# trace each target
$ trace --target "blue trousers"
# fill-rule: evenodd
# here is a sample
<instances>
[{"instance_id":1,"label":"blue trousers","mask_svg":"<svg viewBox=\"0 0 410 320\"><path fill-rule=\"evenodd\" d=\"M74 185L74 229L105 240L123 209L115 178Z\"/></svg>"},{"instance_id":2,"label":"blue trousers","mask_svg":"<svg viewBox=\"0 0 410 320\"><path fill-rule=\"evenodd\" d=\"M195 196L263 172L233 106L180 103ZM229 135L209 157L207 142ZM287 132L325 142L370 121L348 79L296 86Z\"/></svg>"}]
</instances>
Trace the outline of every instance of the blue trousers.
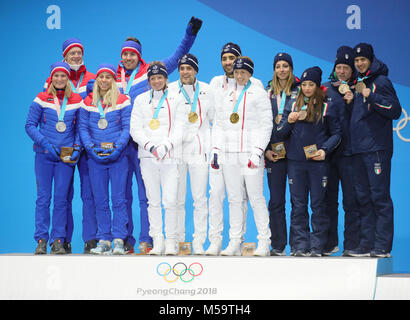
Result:
<instances>
[{"instance_id":1,"label":"blue trousers","mask_svg":"<svg viewBox=\"0 0 410 320\"><path fill-rule=\"evenodd\" d=\"M45 154L40 153L36 153L35 158L35 169L37 188L37 196L35 212L35 231L34 236L35 242L43 238L50 243L57 239L63 242L66 237L67 216L68 202L68 195L72 178L74 171L73 167L60 161L49 160ZM53 202L54 206L52 216L52 221L51 232L49 235L50 221L50 207L52 191L54 181L54 187Z\"/></svg>"},{"instance_id":2,"label":"blue trousers","mask_svg":"<svg viewBox=\"0 0 410 320\"><path fill-rule=\"evenodd\" d=\"M126 197L127 201L128 223L127 227L128 231L127 241L134 246L136 241L133 235L133 229L134 229L132 212L133 194L132 186L133 184L133 177L135 173L138 191L139 204L140 212L140 231L139 242L145 242L152 243L152 239L149 235L148 204L145 187L141 174L140 161L138 157L138 146L134 141L130 141L127 147L128 150L126 150L128 158L129 163L129 167L127 180Z\"/></svg>"},{"instance_id":3,"label":"blue trousers","mask_svg":"<svg viewBox=\"0 0 410 320\"><path fill-rule=\"evenodd\" d=\"M78 170L80 178L81 191L82 207L82 237L84 242L91 240L96 239L97 228L96 211L91 185L88 166L88 156L85 150L82 151L79 159L77 165ZM73 231L73 225L72 202L74 194L74 174L73 177L69 194L69 206L67 214L67 234L66 241L71 242Z\"/></svg>"},{"instance_id":4,"label":"blue trousers","mask_svg":"<svg viewBox=\"0 0 410 320\"><path fill-rule=\"evenodd\" d=\"M291 202L292 206L290 231L292 238L290 242L292 251L299 250L305 252L313 249L318 252L322 252L327 241L327 236L329 225L329 218L326 213L325 206L325 195L327 184L328 163L325 161L300 161L288 160L288 178L291 196ZM309 193L310 195L310 205L312 212L310 220L308 209Z\"/></svg>"},{"instance_id":5,"label":"blue trousers","mask_svg":"<svg viewBox=\"0 0 410 320\"><path fill-rule=\"evenodd\" d=\"M344 240L343 244L344 250L353 250L359 248L360 236L360 219L359 208L356 200L353 177L354 173L353 168L353 160L351 156L343 156L341 157L331 158L329 162L328 183L326 193L326 211L330 219L330 224L328 236L328 241L325 247L326 251L338 246L338 210L339 184L341 184L343 197L344 223Z\"/></svg>"},{"instance_id":6,"label":"blue trousers","mask_svg":"<svg viewBox=\"0 0 410 320\"><path fill-rule=\"evenodd\" d=\"M353 155L354 180L356 193L360 211L361 232L360 233L360 248L365 251L378 250L384 250L388 252L392 250L394 224L393 217L394 213L393 204L390 194L390 186L391 162L392 152L386 151L378 151L369 153L357 154Z\"/></svg>"},{"instance_id":7,"label":"blue trousers","mask_svg":"<svg viewBox=\"0 0 410 320\"><path fill-rule=\"evenodd\" d=\"M269 207L268 205L271 234L271 242L272 248L283 252L287 243L287 231L285 207L286 197L287 162L286 158L276 162L267 161L266 165L267 173L267 177L270 194Z\"/></svg>"},{"instance_id":8,"label":"blue trousers","mask_svg":"<svg viewBox=\"0 0 410 320\"><path fill-rule=\"evenodd\" d=\"M98 163L89 157L88 161L91 184L96 207L97 233L97 239L102 240L107 240L111 241L116 238L124 239L128 236L127 225L128 221L127 204L125 195L128 167L128 159L124 153L114 162L103 164ZM113 216L111 219L109 188L109 183L111 186L111 200Z\"/></svg>"}]
</instances>

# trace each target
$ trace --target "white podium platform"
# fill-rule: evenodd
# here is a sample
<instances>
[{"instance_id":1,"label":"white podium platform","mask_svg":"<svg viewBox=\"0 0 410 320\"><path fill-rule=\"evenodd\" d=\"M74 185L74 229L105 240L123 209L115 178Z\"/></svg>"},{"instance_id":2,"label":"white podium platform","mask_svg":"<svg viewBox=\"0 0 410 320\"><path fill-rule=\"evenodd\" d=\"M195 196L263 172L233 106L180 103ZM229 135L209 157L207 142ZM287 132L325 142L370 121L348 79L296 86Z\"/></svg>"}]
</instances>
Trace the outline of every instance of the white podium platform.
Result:
<instances>
[{"instance_id":1,"label":"white podium platform","mask_svg":"<svg viewBox=\"0 0 410 320\"><path fill-rule=\"evenodd\" d=\"M58 256L52 255L36 256L29 254L8 254L0 256L0 299L90 299L183 300L199 299L204 300L250 300L347 299L363 300L376 299L410 299L410 276L407 274L407 281L403 288L401 283L394 277L390 275L392 271L392 259L330 257L315 258L283 257L217 257L195 256L111 256L71 255Z\"/></svg>"}]
</instances>

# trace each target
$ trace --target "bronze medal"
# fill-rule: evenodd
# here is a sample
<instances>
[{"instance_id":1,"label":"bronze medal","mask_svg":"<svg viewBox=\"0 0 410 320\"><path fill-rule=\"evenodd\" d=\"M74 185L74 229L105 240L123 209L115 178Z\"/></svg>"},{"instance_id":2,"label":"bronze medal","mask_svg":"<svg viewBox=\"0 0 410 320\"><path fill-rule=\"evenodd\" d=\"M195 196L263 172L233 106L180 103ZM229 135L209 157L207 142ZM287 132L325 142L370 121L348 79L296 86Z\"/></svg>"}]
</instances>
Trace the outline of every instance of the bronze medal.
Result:
<instances>
[{"instance_id":1,"label":"bronze medal","mask_svg":"<svg viewBox=\"0 0 410 320\"><path fill-rule=\"evenodd\" d=\"M194 112L190 112L188 115L188 119L190 123L195 123L198 119L198 114Z\"/></svg>"},{"instance_id":2,"label":"bronze medal","mask_svg":"<svg viewBox=\"0 0 410 320\"><path fill-rule=\"evenodd\" d=\"M231 114L230 119L231 123L235 124L236 123L239 121L239 117L240 118L238 113L236 112L235 112Z\"/></svg>"},{"instance_id":3,"label":"bronze medal","mask_svg":"<svg viewBox=\"0 0 410 320\"><path fill-rule=\"evenodd\" d=\"M356 92L361 93L362 93L363 89L367 88L366 87L365 83L362 81L360 82L358 82L355 87L356 91Z\"/></svg>"},{"instance_id":4,"label":"bronze medal","mask_svg":"<svg viewBox=\"0 0 410 320\"><path fill-rule=\"evenodd\" d=\"M278 114L275 119L275 122L278 126L282 118L282 115Z\"/></svg>"},{"instance_id":5,"label":"bronze medal","mask_svg":"<svg viewBox=\"0 0 410 320\"><path fill-rule=\"evenodd\" d=\"M160 121L157 119L153 119L149 122L149 126L152 130L156 130L158 129L160 125Z\"/></svg>"},{"instance_id":6,"label":"bronze medal","mask_svg":"<svg viewBox=\"0 0 410 320\"><path fill-rule=\"evenodd\" d=\"M307 112L306 110L302 110L300 111L299 112L299 116L298 120L302 121L306 119L307 117Z\"/></svg>"},{"instance_id":7,"label":"bronze medal","mask_svg":"<svg viewBox=\"0 0 410 320\"><path fill-rule=\"evenodd\" d=\"M339 93L341 93L343 95L347 93L350 89L349 85L347 84L340 84L338 89Z\"/></svg>"}]
</instances>

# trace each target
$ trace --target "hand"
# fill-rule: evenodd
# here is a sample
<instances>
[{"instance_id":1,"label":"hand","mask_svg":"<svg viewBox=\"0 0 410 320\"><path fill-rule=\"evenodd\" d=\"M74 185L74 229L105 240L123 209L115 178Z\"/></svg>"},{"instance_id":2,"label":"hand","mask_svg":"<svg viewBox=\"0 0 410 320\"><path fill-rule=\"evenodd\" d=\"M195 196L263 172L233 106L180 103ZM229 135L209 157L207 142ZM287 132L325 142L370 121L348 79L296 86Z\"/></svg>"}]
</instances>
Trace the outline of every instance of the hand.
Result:
<instances>
[{"instance_id":1,"label":"hand","mask_svg":"<svg viewBox=\"0 0 410 320\"><path fill-rule=\"evenodd\" d=\"M279 160L274 158L278 156L275 152L271 150L267 150L265 153L265 157L270 161L275 162Z\"/></svg>"},{"instance_id":2,"label":"hand","mask_svg":"<svg viewBox=\"0 0 410 320\"><path fill-rule=\"evenodd\" d=\"M347 104L350 104L353 100L354 96L352 92L353 91L348 90L350 91L347 91L345 95L344 94L343 98Z\"/></svg>"},{"instance_id":3,"label":"hand","mask_svg":"<svg viewBox=\"0 0 410 320\"><path fill-rule=\"evenodd\" d=\"M324 150L322 149L318 149L320 150L317 150L315 154L312 158L312 160L319 161L325 160L326 156L326 154Z\"/></svg>"},{"instance_id":4,"label":"hand","mask_svg":"<svg viewBox=\"0 0 410 320\"><path fill-rule=\"evenodd\" d=\"M369 88L366 88L362 90L362 93L363 97L367 98L370 94L371 92Z\"/></svg>"},{"instance_id":5,"label":"hand","mask_svg":"<svg viewBox=\"0 0 410 320\"><path fill-rule=\"evenodd\" d=\"M197 35L197 34L200 29L202 25L202 20L199 19L192 16L188 24L187 30L190 30L193 35Z\"/></svg>"},{"instance_id":6,"label":"hand","mask_svg":"<svg viewBox=\"0 0 410 320\"><path fill-rule=\"evenodd\" d=\"M288 123L292 123L296 122L299 118L299 113L297 112L291 112L288 117Z\"/></svg>"},{"instance_id":7,"label":"hand","mask_svg":"<svg viewBox=\"0 0 410 320\"><path fill-rule=\"evenodd\" d=\"M214 169L218 170L219 168L218 159L218 155L217 153L213 153L213 157L211 159L211 167Z\"/></svg>"},{"instance_id":8,"label":"hand","mask_svg":"<svg viewBox=\"0 0 410 320\"><path fill-rule=\"evenodd\" d=\"M251 154L251 155L248 162L248 167L252 169L254 169L258 167L259 167L260 163L260 156L259 156L256 154Z\"/></svg>"},{"instance_id":9,"label":"hand","mask_svg":"<svg viewBox=\"0 0 410 320\"><path fill-rule=\"evenodd\" d=\"M112 150L109 155L104 157L104 160L108 162L113 162L117 160L121 154L122 153L118 150L120 149L106 149L106 153L108 153L109 150Z\"/></svg>"},{"instance_id":10,"label":"hand","mask_svg":"<svg viewBox=\"0 0 410 320\"><path fill-rule=\"evenodd\" d=\"M71 154L70 161L77 161L79 158L81 152L79 148L75 148L72 155Z\"/></svg>"},{"instance_id":11,"label":"hand","mask_svg":"<svg viewBox=\"0 0 410 320\"><path fill-rule=\"evenodd\" d=\"M47 153L46 154L47 158L53 161L61 161L60 156L55 146L49 143L46 145L46 149Z\"/></svg>"},{"instance_id":12,"label":"hand","mask_svg":"<svg viewBox=\"0 0 410 320\"><path fill-rule=\"evenodd\" d=\"M166 155L168 151L168 148L163 144L155 148L154 149L152 153L154 154L154 155L158 160L162 160Z\"/></svg>"}]
</instances>

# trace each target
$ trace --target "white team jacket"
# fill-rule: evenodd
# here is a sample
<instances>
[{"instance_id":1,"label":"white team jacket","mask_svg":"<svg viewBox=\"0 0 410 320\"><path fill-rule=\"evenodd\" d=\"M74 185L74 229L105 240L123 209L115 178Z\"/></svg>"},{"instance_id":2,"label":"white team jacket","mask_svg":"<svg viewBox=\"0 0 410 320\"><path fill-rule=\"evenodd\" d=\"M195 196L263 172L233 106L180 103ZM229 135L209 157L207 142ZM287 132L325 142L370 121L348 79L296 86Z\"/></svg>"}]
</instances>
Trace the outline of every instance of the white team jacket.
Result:
<instances>
[{"instance_id":1,"label":"white team jacket","mask_svg":"<svg viewBox=\"0 0 410 320\"><path fill-rule=\"evenodd\" d=\"M177 109L185 102L176 95L172 90L168 90L168 95L161 108L158 115L158 119L160 123L159 128L155 130L151 129L149 125L154 115L155 110L161 99L163 92L151 90L137 96L134 103L131 115L130 126L130 134L133 140L139 145L138 154L139 159L149 157L154 159L154 155L149 151L152 146L157 147L162 144L166 145L169 151L165 158L178 158L182 141L182 121L178 116Z\"/></svg>"},{"instance_id":2,"label":"white team jacket","mask_svg":"<svg viewBox=\"0 0 410 320\"><path fill-rule=\"evenodd\" d=\"M266 90L255 84L251 81L251 85L246 92L239 104L237 112L240 120L236 123L231 123L230 117L234 109L233 99L234 95L235 87L228 90L219 98L216 105L215 122L212 134L212 148L215 148L221 152L255 153L261 156L270 140L273 124L273 118L271 106ZM238 86L236 90L236 96L238 100L244 86Z\"/></svg>"},{"instance_id":3,"label":"white team jacket","mask_svg":"<svg viewBox=\"0 0 410 320\"><path fill-rule=\"evenodd\" d=\"M182 150L183 158L187 160L204 156L206 162L211 146L211 133L210 124L213 120L215 111L215 101L213 93L208 84L204 82L196 80L194 84L188 87L184 86L186 91L192 102L194 94L194 89L198 81L199 89L198 102L196 106L196 112L198 115L198 120L194 123L189 122L188 116L191 111L191 106L185 98L178 85L178 80L169 84L169 90L176 93L183 102L178 109L178 119L182 119L183 125L183 141Z\"/></svg>"}]
</instances>

